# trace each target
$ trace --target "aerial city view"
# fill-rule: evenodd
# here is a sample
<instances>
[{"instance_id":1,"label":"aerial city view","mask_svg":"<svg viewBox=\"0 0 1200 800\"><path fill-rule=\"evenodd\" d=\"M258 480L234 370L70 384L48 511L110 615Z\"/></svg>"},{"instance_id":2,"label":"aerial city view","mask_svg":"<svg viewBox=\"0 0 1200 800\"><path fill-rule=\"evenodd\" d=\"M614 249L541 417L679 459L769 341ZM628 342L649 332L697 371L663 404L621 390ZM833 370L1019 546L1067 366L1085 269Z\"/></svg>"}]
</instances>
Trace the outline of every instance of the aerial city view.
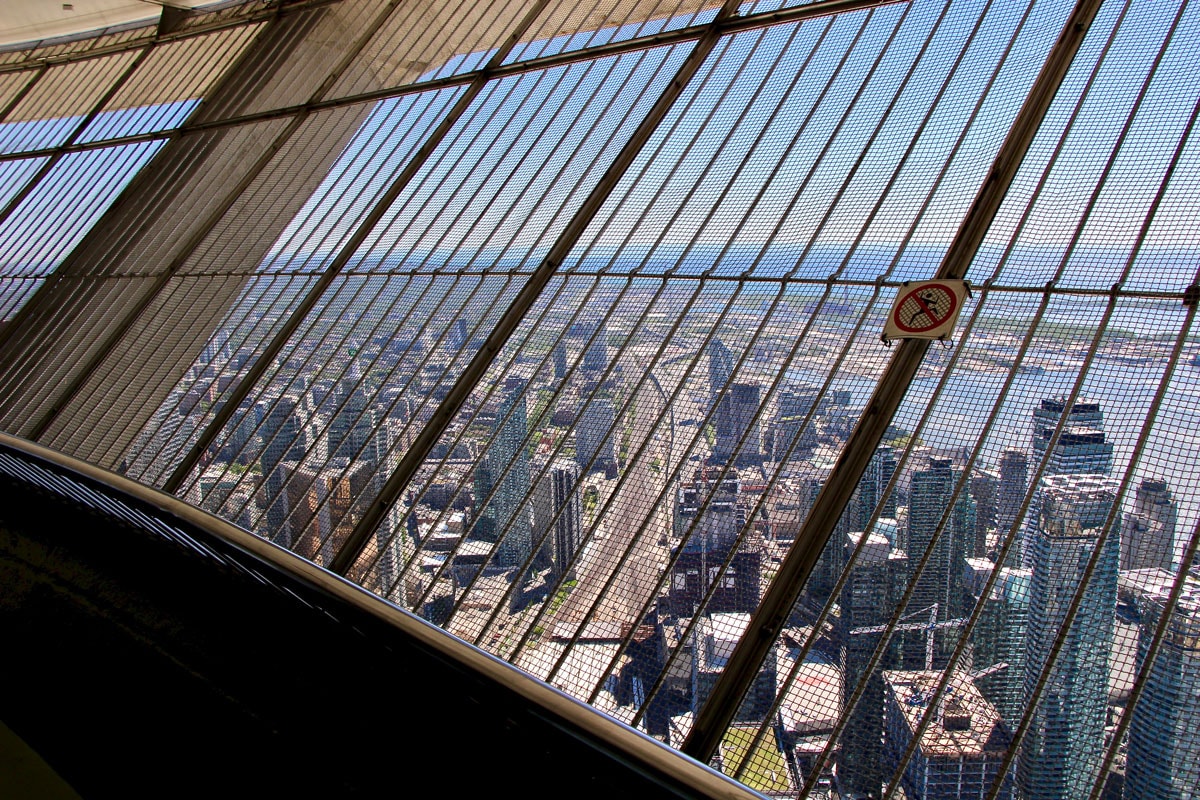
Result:
<instances>
[{"instance_id":1,"label":"aerial city view","mask_svg":"<svg viewBox=\"0 0 1200 800\"><path fill-rule=\"evenodd\" d=\"M1110 0L750 0L744 3L319 2L275 19L272 2L222 5L209 16L166 12L159 28L116 27L101 40L0 48L0 401L0 429L206 510L262 538L246 541L356 592L355 596L654 750L693 758L767 796L836 800L1196 800L1200 793L1200 285L1195 4ZM911 284L938 280L954 314ZM694 743L716 730L715 754Z\"/></svg>"},{"instance_id":2,"label":"aerial city view","mask_svg":"<svg viewBox=\"0 0 1200 800\"><path fill-rule=\"evenodd\" d=\"M699 302L683 280L649 289L632 284L561 301L510 341L497 376L474 391L377 531L357 569L364 586L666 742L679 742L796 537L890 352L876 338L881 310L849 299L739 297L723 290ZM912 389L919 412L933 393L950 403L967 391L975 414L987 413L1006 377L1012 388L988 442L975 441L983 428L942 411L933 417L952 429L928 432L913 411L890 427L795 604L788 626L738 715L738 724L776 752L775 791L793 791L811 777L814 791L873 798L904 760L904 781L954 782L956 797L978 797L1005 773L1000 797L1086 796L1101 767L1194 522L1196 503L1163 478L1140 473L1118 503L1129 434L1112 426L1133 405L1148 403L1161 379L1175 391L1196 390L1200 371L1183 362L1173 378L1163 374L1172 341L1111 331L1091 357L1086 327L1049 326L1026 347L1003 315L976 309L974 336L952 364L945 349L932 351ZM448 387L448 365L480 345L465 314L371 338L354 337L382 320L359 319L328 340L352 342L341 354L319 340L293 351L286 389L246 402L237 433L215 447L186 490L194 501L321 563L330 560ZM1199 745L1187 726L1195 701L1200 580L1188 578L1163 652L1107 769L1109 792L1127 775L1147 798L1176 764L1196 763ZM164 436L198 426L206 403L196 386L221 386L221 376L206 364L164 410L157 441L144 440L127 465L132 475L155 453L169 452ZM1083 575L1088 576L1055 667L1041 673ZM952 679L913 751L907 755L933 690L953 660ZM1009 754L1012 735L1027 708L1036 708L1020 751ZM212 363L238 363L229 347L204 355ZM803 336L789 335L797 318L813 320ZM1086 391L1072 387L1086 358ZM1129 375L1139 375L1150 389L1138 392Z\"/></svg>"}]
</instances>

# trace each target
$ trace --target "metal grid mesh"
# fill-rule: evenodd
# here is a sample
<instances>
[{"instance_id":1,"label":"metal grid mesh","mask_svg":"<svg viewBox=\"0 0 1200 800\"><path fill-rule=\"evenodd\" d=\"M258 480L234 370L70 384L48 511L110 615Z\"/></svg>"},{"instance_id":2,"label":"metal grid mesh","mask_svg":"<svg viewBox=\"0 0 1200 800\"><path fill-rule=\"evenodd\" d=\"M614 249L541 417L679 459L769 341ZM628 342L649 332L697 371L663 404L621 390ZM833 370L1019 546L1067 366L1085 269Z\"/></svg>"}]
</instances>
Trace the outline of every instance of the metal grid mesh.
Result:
<instances>
[{"instance_id":1,"label":"metal grid mesh","mask_svg":"<svg viewBox=\"0 0 1200 800\"><path fill-rule=\"evenodd\" d=\"M592 184L621 140L617 132L633 126L650 87L664 79L677 56L665 50L650 56L658 70L634 71L644 59L628 57L497 81L485 89L384 215L283 351L213 447L235 451L234 461L260 461L258 432L281 402L294 406L299 419L290 423L315 444L300 465L289 465L274 493L303 494L314 479L307 473L348 476L351 464L361 473L367 460L376 476L404 447L490 331L497 316L528 276L527 259L545 250L566 222L563 210ZM369 149L353 145L347 150L347 177L335 202L323 201L312 210L330 230L351 231L353 220L342 211L365 202L387 182L403 174L404 160L396 157L395 142L373 142L375 126L368 126ZM575 71L595 71L590 80L605 88L578 106L566 101L579 83ZM431 116L427 98L410 97L382 118ZM259 476L243 473L236 481L243 504L256 495L268 469ZM199 502L217 507L226 500L210 497L203 474L188 481ZM305 261L289 244L275 262L275 268L295 269ZM347 505L329 522L332 527L351 525L355 514ZM292 542L304 537L308 522L285 522ZM591 153L596 163L589 171L571 160L580 153ZM353 496L379 489L363 481L349 490ZM363 432L377 428L384 443L363 441ZM516 215L517 201L529 195L539 199ZM233 335L238 316L221 326L219 336ZM333 354L353 352L326 365ZM513 251L513 232L521 234ZM410 133L409 123L395 130Z\"/></svg>"},{"instance_id":2,"label":"metal grid mesh","mask_svg":"<svg viewBox=\"0 0 1200 800\"><path fill-rule=\"evenodd\" d=\"M649 38L665 32L700 26L711 21L721 7L721 3L690 0L660 0L645 2L639 0L611 3L583 0L574 4L550 4L530 30L523 44L514 49L509 61L541 58L643 37Z\"/></svg>"},{"instance_id":3,"label":"metal grid mesh","mask_svg":"<svg viewBox=\"0 0 1200 800\"><path fill-rule=\"evenodd\" d=\"M196 117L217 140L274 144L253 170L223 150L211 163L243 178L211 181L164 162L159 179L210 210L191 241L167 191L137 212L148 232L135 242L119 230L94 234L103 270L140 279L37 288L158 145L130 145L2 162L9 211L3 309L9 315L30 295L43 301L0 339L8 425L167 489L352 578L422 617L769 794L816 797L1184 797L1200 780L1196 719L1197 487L1196 256L1196 12L1186 3L909 3L565 3L456 6L334 2L259 48L247 25L160 46L121 84L133 52L55 65L37 77L7 80L9 154L168 129L183 119L172 90L127 118L159 73L246 47L241 70L219 86L197 69L192 87L220 95ZM878 443L854 437L901 358L878 340L894 296L950 259L1032 107L1039 74L1065 45L1068 14L1097 13L1036 131L980 244L970 246L967 296L952 340L931 345ZM13 349L48 323L100 327L121 317L105 347L78 342L51 364L51 338ZM74 228L43 222L84 174L105 175L104 201L71 209ZM45 111L54 72L78 82L76 115L109 108L87 124ZM731 687L724 676L765 630L772 643L747 680ZM735 709L711 753L701 747L704 714L729 701ZM809 512L841 485L849 499L835 524ZM295 70L288 61L337 31L341 44ZM784 620L766 619L759 606L776 588L791 600ZM799 552L821 551L796 585L780 583ZM850 447L864 448L862 474L844 475ZM271 235L247 248L257 225Z\"/></svg>"}]
</instances>

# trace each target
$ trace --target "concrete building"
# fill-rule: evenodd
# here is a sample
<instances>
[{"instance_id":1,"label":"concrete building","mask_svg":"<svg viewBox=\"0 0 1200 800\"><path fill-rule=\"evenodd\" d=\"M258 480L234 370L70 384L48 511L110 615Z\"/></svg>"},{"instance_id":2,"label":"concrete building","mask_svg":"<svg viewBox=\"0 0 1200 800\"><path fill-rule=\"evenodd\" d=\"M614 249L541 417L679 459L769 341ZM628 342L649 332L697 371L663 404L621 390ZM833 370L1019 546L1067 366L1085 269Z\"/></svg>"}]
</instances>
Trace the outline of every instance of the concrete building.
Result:
<instances>
[{"instance_id":1,"label":"concrete building","mask_svg":"<svg viewBox=\"0 0 1200 800\"><path fill-rule=\"evenodd\" d=\"M548 555L544 560L551 565L554 580L571 580L574 576L572 564L582 540L581 487L579 483L579 467L574 463L560 458L547 466L538 481L533 496L533 543Z\"/></svg>"},{"instance_id":2,"label":"concrete building","mask_svg":"<svg viewBox=\"0 0 1200 800\"><path fill-rule=\"evenodd\" d=\"M759 464L763 461L761 428L759 421L761 388L758 384L734 383L721 398L715 424L715 443L713 447L713 459L718 462L726 462L732 460L735 466L747 466Z\"/></svg>"},{"instance_id":3,"label":"concrete building","mask_svg":"<svg viewBox=\"0 0 1200 800\"><path fill-rule=\"evenodd\" d=\"M1042 482L1049 476L1068 474L1084 474L1107 475L1111 472L1113 448L1106 436L1100 403L1080 397L1068 410L1064 397L1042 398L1032 412L1031 467L1046 459ZM1020 547L1021 565L1030 566L1032 540L1039 524L1043 489L1041 484L1034 491L1026 517ZM1048 457L1046 453L1057 430L1059 437Z\"/></svg>"},{"instance_id":4,"label":"concrete building","mask_svg":"<svg viewBox=\"0 0 1200 800\"><path fill-rule=\"evenodd\" d=\"M615 407L610 397L601 396L592 398L582 410L575 430L576 444L576 462L584 473L607 469L616 465L616 452Z\"/></svg>"},{"instance_id":5,"label":"concrete building","mask_svg":"<svg viewBox=\"0 0 1200 800\"><path fill-rule=\"evenodd\" d=\"M884 733L883 758L885 770L890 774L898 767L905 752L916 737L923 717L932 714L900 779L906 797L910 800L983 800L990 797L1012 798L1011 784L1006 776L997 795L990 794L1000 772L1001 762L1011 742L1011 734L993 706L982 695L969 677L954 674L934 709L930 709L933 693L942 677L941 671L890 671L883 672L884 694Z\"/></svg>"},{"instance_id":6,"label":"concrete building","mask_svg":"<svg viewBox=\"0 0 1200 800\"><path fill-rule=\"evenodd\" d=\"M998 550L1003 538L1009 536L1020 521L1019 516L1028 486L1028 456L1026 451L1018 448L1009 448L1002 453L999 463L999 484L997 492L996 515L996 525L997 541L992 544L992 548ZM1019 550L1014 546L1010 551L1019 561Z\"/></svg>"},{"instance_id":7,"label":"concrete building","mask_svg":"<svg viewBox=\"0 0 1200 800\"><path fill-rule=\"evenodd\" d=\"M526 405L525 384L519 383L505 388L505 393L498 416L498 428L489 451L494 485L490 502L496 524L496 534L500 543L495 556L498 565L504 567L523 567L532 556L531 506L529 500L531 481Z\"/></svg>"}]
</instances>

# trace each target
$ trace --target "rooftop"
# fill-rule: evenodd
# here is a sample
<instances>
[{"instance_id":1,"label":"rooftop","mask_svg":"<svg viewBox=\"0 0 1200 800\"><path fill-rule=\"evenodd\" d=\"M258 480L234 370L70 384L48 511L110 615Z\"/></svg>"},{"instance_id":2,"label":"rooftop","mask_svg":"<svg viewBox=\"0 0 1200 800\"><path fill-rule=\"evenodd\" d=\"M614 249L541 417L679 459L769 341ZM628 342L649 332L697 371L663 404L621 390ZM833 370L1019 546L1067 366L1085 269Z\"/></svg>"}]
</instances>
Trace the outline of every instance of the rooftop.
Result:
<instances>
[{"instance_id":1,"label":"rooftop","mask_svg":"<svg viewBox=\"0 0 1200 800\"><path fill-rule=\"evenodd\" d=\"M1003 756L1011 737L994 706L984 698L971 679L956 674L942 697L938 713L925 729L920 741L921 753L931 759L947 759L993 757ZM910 671L886 670L882 674L890 700L887 707L899 709L911 736L915 734L928 707L929 700L942 677L940 671Z\"/></svg>"}]
</instances>

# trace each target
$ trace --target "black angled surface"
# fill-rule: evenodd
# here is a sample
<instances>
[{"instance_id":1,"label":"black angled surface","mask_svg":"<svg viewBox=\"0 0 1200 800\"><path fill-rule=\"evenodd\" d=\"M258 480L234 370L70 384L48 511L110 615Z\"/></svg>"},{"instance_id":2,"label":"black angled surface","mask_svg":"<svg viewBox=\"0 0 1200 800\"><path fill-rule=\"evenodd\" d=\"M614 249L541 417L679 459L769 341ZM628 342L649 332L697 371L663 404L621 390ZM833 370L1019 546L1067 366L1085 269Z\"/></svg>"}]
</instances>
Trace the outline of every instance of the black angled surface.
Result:
<instances>
[{"instance_id":1,"label":"black angled surface","mask_svg":"<svg viewBox=\"0 0 1200 800\"><path fill-rule=\"evenodd\" d=\"M94 498L77 502L0 472L0 630L6 655L0 662L0 717L84 796L322 796L489 793L586 797L703 796L492 680L406 636L386 622L218 539L184 528L209 554L98 508Z\"/></svg>"}]
</instances>

